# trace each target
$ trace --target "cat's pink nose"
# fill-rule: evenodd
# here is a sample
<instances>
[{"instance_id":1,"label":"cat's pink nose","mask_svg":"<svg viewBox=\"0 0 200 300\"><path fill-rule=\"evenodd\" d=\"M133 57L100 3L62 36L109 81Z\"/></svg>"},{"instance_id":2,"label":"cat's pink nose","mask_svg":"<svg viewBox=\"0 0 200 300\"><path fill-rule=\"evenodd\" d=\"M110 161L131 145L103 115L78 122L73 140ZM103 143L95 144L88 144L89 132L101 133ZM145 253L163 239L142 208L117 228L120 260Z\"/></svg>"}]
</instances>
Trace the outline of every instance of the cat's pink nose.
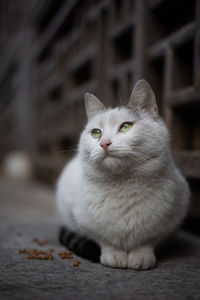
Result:
<instances>
[{"instance_id":1,"label":"cat's pink nose","mask_svg":"<svg viewBox=\"0 0 200 300\"><path fill-rule=\"evenodd\" d=\"M106 151L108 148L112 143L110 140L103 140L100 142L100 146Z\"/></svg>"}]
</instances>

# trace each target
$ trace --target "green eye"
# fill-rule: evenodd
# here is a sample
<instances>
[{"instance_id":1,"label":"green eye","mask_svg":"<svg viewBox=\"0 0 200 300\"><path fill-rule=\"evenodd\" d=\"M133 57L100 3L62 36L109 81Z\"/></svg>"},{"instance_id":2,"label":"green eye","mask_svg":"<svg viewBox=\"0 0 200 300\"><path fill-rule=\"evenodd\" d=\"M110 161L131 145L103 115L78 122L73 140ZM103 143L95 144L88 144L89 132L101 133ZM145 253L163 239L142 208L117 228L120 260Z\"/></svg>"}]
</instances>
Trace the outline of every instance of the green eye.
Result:
<instances>
[{"instance_id":1,"label":"green eye","mask_svg":"<svg viewBox=\"0 0 200 300\"><path fill-rule=\"evenodd\" d=\"M128 131L129 129L130 131L130 129L133 125L133 123L131 122L126 122L122 123L122 124L119 129L119 132L123 132L124 133Z\"/></svg>"},{"instance_id":2,"label":"green eye","mask_svg":"<svg viewBox=\"0 0 200 300\"><path fill-rule=\"evenodd\" d=\"M102 134L101 130L99 129L93 129L91 132L92 137L96 139L100 138Z\"/></svg>"}]
</instances>

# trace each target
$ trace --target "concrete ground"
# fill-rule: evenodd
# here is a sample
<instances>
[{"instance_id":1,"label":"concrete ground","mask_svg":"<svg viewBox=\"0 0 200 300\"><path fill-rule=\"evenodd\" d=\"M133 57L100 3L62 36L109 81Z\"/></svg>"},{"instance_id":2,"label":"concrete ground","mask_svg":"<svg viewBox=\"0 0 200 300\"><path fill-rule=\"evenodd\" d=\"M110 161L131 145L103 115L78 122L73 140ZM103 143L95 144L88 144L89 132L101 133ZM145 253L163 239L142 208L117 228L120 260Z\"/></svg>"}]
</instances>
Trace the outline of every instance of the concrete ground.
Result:
<instances>
[{"instance_id":1,"label":"concrete ground","mask_svg":"<svg viewBox=\"0 0 200 300\"><path fill-rule=\"evenodd\" d=\"M166 245L159 252L159 260L157 268L147 271L141 271L113 269L79 258L81 264L77 267L73 266L73 259L62 259L56 254L61 250L65 249L57 242L57 235L59 224L55 211L54 191L42 185L1 179L0 179L0 294L0 299L21 299L62 299L72 300L77 299L132 299L168 299L200 299L200 238L181 231ZM31 249L46 249L53 248L54 260L39 260L27 259L26 254L21 254L17 251L22 248ZM32 239L37 238L41 240L48 240L48 244L39 247Z\"/></svg>"}]
</instances>

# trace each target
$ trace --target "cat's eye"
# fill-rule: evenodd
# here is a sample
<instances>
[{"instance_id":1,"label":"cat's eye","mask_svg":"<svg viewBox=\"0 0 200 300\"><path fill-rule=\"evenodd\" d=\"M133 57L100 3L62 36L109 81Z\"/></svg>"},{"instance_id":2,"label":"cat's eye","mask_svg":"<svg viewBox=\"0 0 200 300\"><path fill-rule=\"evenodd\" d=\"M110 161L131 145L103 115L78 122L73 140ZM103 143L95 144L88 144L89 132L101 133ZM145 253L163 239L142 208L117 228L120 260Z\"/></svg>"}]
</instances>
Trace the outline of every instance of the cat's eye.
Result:
<instances>
[{"instance_id":1,"label":"cat's eye","mask_svg":"<svg viewBox=\"0 0 200 300\"><path fill-rule=\"evenodd\" d=\"M101 137L102 133L100 129L93 129L91 132L92 137L96 139L99 139Z\"/></svg>"},{"instance_id":2,"label":"cat's eye","mask_svg":"<svg viewBox=\"0 0 200 300\"><path fill-rule=\"evenodd\" d=\"M122 123L119 129L119 132L123 132L124 133L130 130L133 125L133 123L131 122L126 122Z\"/></svg>"}]
</instances>

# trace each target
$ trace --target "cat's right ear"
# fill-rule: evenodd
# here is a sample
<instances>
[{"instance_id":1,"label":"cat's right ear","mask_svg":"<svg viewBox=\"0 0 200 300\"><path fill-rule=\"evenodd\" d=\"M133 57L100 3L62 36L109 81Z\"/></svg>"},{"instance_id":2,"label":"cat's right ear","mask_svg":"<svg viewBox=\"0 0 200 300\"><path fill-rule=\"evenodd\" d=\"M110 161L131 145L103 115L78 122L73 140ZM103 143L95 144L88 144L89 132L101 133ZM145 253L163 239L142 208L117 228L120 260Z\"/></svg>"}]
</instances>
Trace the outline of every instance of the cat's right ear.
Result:
<instances>
[{"instance_id":1,"label":"cat's right ear","mask_svg":"<svg viewBox=\"0 0 200 300\"><path fill-rule=\"evenodd\" d=\"M106 109L102 102L96 97L92 94L90 93L86 93L84 98L85 102L85 108L88 119L89 120L94 116L100 112L105 111Z\"/></svg>"}]
</instances>

